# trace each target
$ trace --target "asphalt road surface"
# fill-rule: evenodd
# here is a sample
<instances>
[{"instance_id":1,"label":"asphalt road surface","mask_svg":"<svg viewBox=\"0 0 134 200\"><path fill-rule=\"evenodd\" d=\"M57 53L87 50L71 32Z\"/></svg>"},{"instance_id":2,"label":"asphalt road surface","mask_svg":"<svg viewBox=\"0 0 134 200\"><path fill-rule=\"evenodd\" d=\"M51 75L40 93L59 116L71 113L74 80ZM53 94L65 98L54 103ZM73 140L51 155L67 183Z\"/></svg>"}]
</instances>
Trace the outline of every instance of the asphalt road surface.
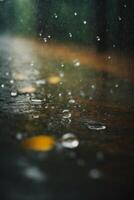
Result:
<instances>
[{"instance_id":1,"label":"asphalt road surface","mask_svg":"<svg viewBox=\"0 0 134 200\"><path fill-rule=\"evenodd\" d=\"M134 103L133 99L134 83L134 62L132 57L115 52L108 52L104 54L99 54L94 50L68 44L65 45L54 42L46 42L27 38L3 37L1 35L0 40L0 143L0 199L7 200L69 200L128 199L129 194L133 194L134 164Z\"/></svg>"}]
</instances>

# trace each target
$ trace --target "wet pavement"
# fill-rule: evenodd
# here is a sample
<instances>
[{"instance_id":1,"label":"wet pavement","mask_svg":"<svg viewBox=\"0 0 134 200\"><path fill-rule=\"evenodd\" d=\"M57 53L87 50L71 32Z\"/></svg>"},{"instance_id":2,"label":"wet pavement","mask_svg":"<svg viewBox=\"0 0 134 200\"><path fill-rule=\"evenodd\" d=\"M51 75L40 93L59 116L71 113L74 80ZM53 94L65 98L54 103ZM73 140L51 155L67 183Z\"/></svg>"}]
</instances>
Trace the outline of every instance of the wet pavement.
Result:
<instances>
[{"instance_id":1,"label":"wet pavement","mask_svg":"<svg viewBox=\"0 0 134 200\"><path fill-rule=\"evenodd\" d=\"M0 36L0 129L1 127L0 152L1 156L0 163L0 180L1 190L0 195L7 200L31 200L72 199L118 199L122 198L127 199L129 194L133 192L134 162L134 138L133 134L134 128L134 105L133 101L134 81L134 63L133 58L116 52L98 53L95 50L77 46L71 44L65 45L54 42L50 42L46 43L40 40L6 37Z\"/></svg>"}]
</instances>

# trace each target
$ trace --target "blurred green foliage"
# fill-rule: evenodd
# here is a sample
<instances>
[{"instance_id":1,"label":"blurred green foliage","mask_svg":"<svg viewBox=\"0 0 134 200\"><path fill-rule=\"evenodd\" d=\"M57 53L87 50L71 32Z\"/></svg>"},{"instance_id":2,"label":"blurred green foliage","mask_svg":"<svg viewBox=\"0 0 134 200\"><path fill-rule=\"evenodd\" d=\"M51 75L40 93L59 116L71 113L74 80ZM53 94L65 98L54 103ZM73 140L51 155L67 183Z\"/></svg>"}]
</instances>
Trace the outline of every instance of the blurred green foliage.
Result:
<instances>
[{"instance_id":1,"label":"blurred green foliage","mask_svg":"<svg viewBox=\"0 0 134 200\"><path fill-rule=\"evenodd\" d=\"M134 0L129 0L129 2L125 0L62 0L5 0L0 2L0 33L5 33L26 36L39 36L46 38L49 34L52 39L67 42L75 42L84 44L89 45L103 45L105 50L105 45L111 48L114 44L117 47L127 47L134 48L134 29L134 23L133 21L134 15L133 11L134 7ZM96 38L97 36L101 36L100 39L100 43ZM127 40L126 37L130 37Z\"/></svg>"}]
</instances>

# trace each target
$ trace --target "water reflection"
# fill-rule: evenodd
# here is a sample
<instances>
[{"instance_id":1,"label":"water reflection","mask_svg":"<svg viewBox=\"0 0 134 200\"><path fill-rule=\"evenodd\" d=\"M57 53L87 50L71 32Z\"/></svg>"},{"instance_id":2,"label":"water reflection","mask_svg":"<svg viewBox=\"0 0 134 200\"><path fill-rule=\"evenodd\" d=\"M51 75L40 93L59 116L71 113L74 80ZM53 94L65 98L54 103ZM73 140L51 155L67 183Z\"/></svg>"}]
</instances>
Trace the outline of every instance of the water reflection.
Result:
<instances>
[{"instance_id":1,"label":"water reflection","mask_svg":"<svg viewBox=\"0 0 134 200\"><path fill-rule=\"evenodd\" d=\"M29 138L26 139L22 141L22 147L27 150L40 151L49 151L54 148L55 144L55 139L53 137L40 135L41 136L36 136Z\"/></svg>"}]
</instances>

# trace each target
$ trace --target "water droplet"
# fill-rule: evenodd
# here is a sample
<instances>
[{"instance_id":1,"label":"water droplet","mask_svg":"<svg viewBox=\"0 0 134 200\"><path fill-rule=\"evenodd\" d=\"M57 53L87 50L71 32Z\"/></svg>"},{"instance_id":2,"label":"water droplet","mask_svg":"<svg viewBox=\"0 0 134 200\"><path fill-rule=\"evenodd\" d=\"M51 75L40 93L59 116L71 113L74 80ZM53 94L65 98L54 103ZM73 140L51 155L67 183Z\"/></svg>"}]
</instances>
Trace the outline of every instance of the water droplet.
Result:
<instances>
[{"instance_id":1,"label":"water droplet","mask_svg":"<svg viewBox=\"0 0 134 200\"><path fill-rule=\"evenodd\" d=\"M68 95L71 96L72 94L72 92L70 91L68 91Z\"/></svg>"},{"instance_id":2,"label":"water droplet","mask_svg":"<svg viewBox=\"0 0 134 200\"><path fill-rule=\"evenodd\" d=\"M69 37L72 38L72 33L69 33Z\"/></svg>"},{"instance_id":3,"label":"water droplet","mask_svg":"<svg viewBox=\"0 0 134 200\"><path fill-rule=\"evenodd\" d=\"M90 95L89 100L92 101L93 99L92 95L91 97Z\"/></svg>"},{"instance_id":4,"label":"water droplet","mask_svg":"<svg viewBox=\"0 0 134 200\"><path fill-rule=\"evenodd\" d=\"M53 94L49 93L47 94L47 98L51 99L50 98L53 96L51 95Z\"/></svg>"},{"instance_id":5,"label":"water droplet","mask_svg":"<svg viewBox=\"0 0 134 200\"><path fill-rule=\"evenodd\" d=\"M30 66L34 66L34 63L32 62L31 61Z\"/></svg>"},{"instance_id":6,"label":"water droplet","mask_svg":"<svg viewBox=\"0 0 134 200\"><path fill-rule=\"evenodd\" d=\"M95 85L91 85L91 88L94 89L95 89Z\"/></svg>"},{"instance_id":7,"label":"water droplet","mask_svg":"<svg viewBox=\"0 0 134 200\"><path fill-rule=\"evenodd\" d=\"M6 86L3 84L1 84L1 88L4 88Z\"/></svg>"},{"instance_id":8,"label":"water droplet","mask_svg":"<svg viewBox=\"0 0 134 200\"><path fill-rule=\"evenodd\" d=\"M43 38L44 42L46 43L47 42L47 38Z\"/></svg>"},{"instance_id":9,"label":"water droplet","mask_svg":"<svg viewBox=\"0 0 134 200\"><path fill-rule=\"evenodd\" d=\"M72 133L68 133L64 135L63 135L61 139L61 143L63 147L71 149L78 147L79 143L79 142L76 136Z\"/></svg>"},{"instance_id":10,"label":"water droplet","mask_svg":"<svg viewBox=\"0 0 134 200\"><path fill-rule=\"evenodd\" d=\"M85 97L85 95L84 91L80 91L80 96Z\"/></svg>"},{"instance_id":11,"label":"water droplet","mask_svg":"<svg viewBox=\"0 0 134 200\"><path fill-rule=\"evenodd\" d=\"M102 178L102 173L97 169L91 169L88 174L89 177L93 179L98 179Z\"/></svg>"},{"instance_id":12,"label":"water droplet","mask_svg":"<svg viewBox=\"0 0 134 200\"><path fill-rule=\"evenodd\" d=\"M99 36L96 36L97 41L100 41L101 40Z\"/></svg>"},{"instance_id":13,"label":"water droplet","mask_svg":"<svg viewBox=\"0 0 134 200\"><path fill-rule=\"evenodd\" d=\"M75 100L74 99L70 99L69 102L70 104L74 104L75 102Z\"/></svg>"},{"instance_id":14,"label":"water droplet","mask_svg":"<svg viewBox=\"0 0 134 200\"><path fill-rule=\"evenodd\" d=\"M54 16L57 20L58 16L56 13L55 14L54 12Z\"/></svg>"},{"instance_id":15,"label":"water droplet","mask_svg":"<svg viewBox=\"0 0 134 200\"><path fill-rule=\"evenodd\" d=\"M13 84L14 84L14 80L10 80L10 83Z\"/></svg>"},{"instance_id":16,"label":"water droplet","mask_svg":"<svg viewBox=\"0 0 134 200\"><path fill-rule=\"evenodd\" d=\"M43 172L39 170L40 169L34 166L28 166L28 167L24 169L23 174L28 178L36 181L40 181L38 182L46 180L46 175L45 177Z\"/></svg>"},{"instance_id":17,"label":"water droplet","mask_svg":"<svg viewBox=\"0 0 134 200\"><path fill-rule=\"evenodd\" d=\"M40 38L42 35L42 33L39 33Z\"/></svg>"},{"instance_id":18,"label":"water droplet","mask_svg":"<svg viewBox=\"0 0 134 200\"><path fill-rule=\"evenodd\" d=\"M12 91L11 94L12 97L16 97L18 95L17 91Z\"/></svg>"},{"instance_id":19,"label":"water droplet","mask_svg":"<svg viewBox=\"0 0 134 200\"><path fill-rule=\"evenodd\" d=\"M58 96L61 97L62 95L62 93L59 93Z\"/></svg>"},{"instance_id":20,"label":"water droplet","mask_svg":"<svg viewBox=\"0 0 134 200\"><path fill-rule=\"evenodd\" d=\"M35 115L35 113L32 117L35 119L38 119L39 117L39 115Z\"/></svg>"},{"instance_id":21,"label":"water droplet","mask_svg":"<svg viewBox=\"0 0 134 200\"><path fill-rule=\"evenodd\" d=\"M76 60L73 60L74 66L76 66L76 67L80 66L80 61L78 59L74 59Z\"/></svg>"},{"instance_id":22,"label":"water droplet","mask_svg":"<svg viewBox=\"0 0 134 200\"><path fill-rule=\"evenodd\" d=\"M116 83L115 88L118 88L119 86L119 84L117 84Z\"/></svg>"},{"instance_id":23,"label":"water droplet","mask_svg":"<svg viewBox=\"0 0 134 200\"><path fill-rule=\"evenodd\" d=\"M40 99L31 99L31 102L34 104L41 104L42 102L42 100Z\"/></svg>"},{"instance_id":24,"label":"water droplet","mask_svg":"<svg viewBox=\"0 0 134 200\"><path fill-rule=\"evenodd\" d=\"M63 115L63 117L64 119L71 118L71 114L69 110L66 109L62 111Z\"/></svg>"},{"instance_id":25,"label":"water droplet","mask_svg":"<svg viewBox=\"0 0 134 200\"><path fill-rule=\"evenodd\" d=\"M59 74L59 75L62 79L64 76L64 72L61 71Z\"/></svg>"},{"instance_id":26,"label":"water droplet","mask_svg":"<svg viewBox=\"0 0 134 200\"><path fill-rule=\"evenodd\" d=\"M119 16L118 15L118 20L121 21L123 19Z\"/></svg>"},{"instance_id":27,"label":"water droplet","mask_svg":"<svg viewBox=\"0 0 134 200\"><path fill-rule=\"evenodd\" d=\"M106 126L99 122L94 121L90 121L85 123L88 129L95 130L105 130L106 128Z\"/></svg>"},{"instance_id":28,"label":"water droplet","mask_svg":"<svg viewBox=\"0 0 134 200\"><path fill-rule=\"evenodd\" d=\"M87 24L87 21L83 21L83 24Z\"/></svg>"},{"instance_id":29,"label":"water droplet","mask_svg":"<svg viewBox=\"0 0 134 200\"><path fill-rule=\"evenodd\" d=\"M23 138L23 134L21 133L17 133L16 136L17 141L18 140L22 140Z\"/></svg>"},{"instance_id":30,"label":"water droplet","mask_svg":"<svg viewBox=\"0 0 134 200\"><path fill-rule=\"evenodd\" d=\"M4 73L7 75L5 76L9 76L9 72Z\"/></svg>"},{"instance_id":31,"label":"water droplet","mask_svg":"<svg viewBox=\"0 0 134 200\"><path fill-rule=\"evenodd\" d=\"M38 85L42 85L46 84L46 80L42 79L44 80L37 80L36 83Z\"/></svg>"}]
</instances>

